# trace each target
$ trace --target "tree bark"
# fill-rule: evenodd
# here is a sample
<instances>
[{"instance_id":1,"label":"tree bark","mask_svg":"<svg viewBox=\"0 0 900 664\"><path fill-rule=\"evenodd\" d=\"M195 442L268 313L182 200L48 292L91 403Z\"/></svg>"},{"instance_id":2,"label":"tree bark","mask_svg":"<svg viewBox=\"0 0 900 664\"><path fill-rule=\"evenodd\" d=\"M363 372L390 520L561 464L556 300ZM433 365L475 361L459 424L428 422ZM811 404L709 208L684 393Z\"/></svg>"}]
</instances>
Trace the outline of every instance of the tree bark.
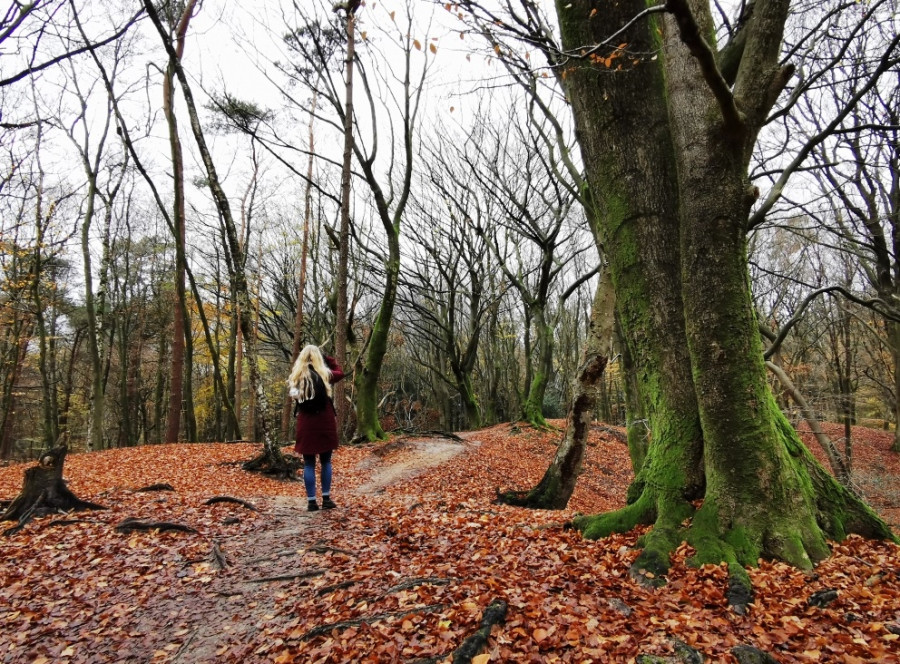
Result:
<instances>
[{"instance_id":1,"label":"tree bark","mask_svg":"<svg viewBox=\"0 0 900 664\"><path fill-rule=\"evenodd\" d=\"M347 44L346 59L345 100L343 122L343 135L344 139L341 184L340 228L339 233L336 316L334 337L335 341L335 356L340 365L349 371L347 347L348 337L348 300L350 221L350 207L353 143L353 75L355 55L355 12L359 3L348 3L346 21ZM342 437L348 418L348 410L346 397L346 381L339 381L334 388L334 401L336 408L338 434Z\"/></svg>"},{"instance_id":2,"label":"tree bark","mask_svg":"<svg viewBox=\"0 0 900 664\"><path fill-rule=\"evenodd\" d=\"M564 72L564 83L573 107L576 129L584 157L588 182L596 200L601 239L608 258L622 327L632 357L652 437L646 460L635 481L637 498L625 508L614 513L576 519L576 526L592 539L639 525L656 522L648 540L658 540L661 550L674 548L681 522L692 512L691 501L701 497L704 487L702 438L687 348L680 278L677 178L664 91L665 81L659 62L650 55L639 57L637 65L628 60L618 69L607 68L604 60L576 60ZM569 49L600 42L611 32L625 25L646 7L640 0L629 0L613 4L587 0L559 1L557 6L564 46ZM616 43L627 40L630 53L654 54L658 49L656 21L635 23ZM667 557L657 562L656 546L635 565L650 570L666 564Z\"/></svg>"},{"instance_id":3,"label":"tree bark","mask_svg":"<svg viewBox=\"0 0 900 664\"><path fill-rule=\"evenodd\" d=\"M293 456L289 459L282 454L279 443L264 415L269 411L267 397L261 380L256 342L253 332L252 309L244 266L244 254L228 199L223 189L205 139L191 88L180 62L177 58L173 58L174 49L151 1L144 0L144 6L174 64L175 73L181 87L189 115L191 128L206 171L209 188L219 213L226 239L226 249L230 254L231 284L237 300L240 328L245 341L250 386L256 397L258 405L257 426L263 437L263 449L260 455L243 464L246 470L258 470L292 479L301 462Z\"/></svg>"},{"instance_id":4,"label":"tree bark","mask_svg":"<svg viewBox=\"0 0 900 664\"><path fill-rule=\"evenodd\" d=\"M663 57L632 56L613 72L604 71L607 59L575 67L566 79L589 175L604 201L605 241L610 258L624 329L638 369L639 383L653 438L639 479L646 481L637 500L622 511L575 521L587 536L595 537L655 520L654 527L642 540L644 549L632 567L632 575L655 584L668 567L670 551L683 539L696 548L696 562L726 562L737 582L750 582L741 565L755 565L760 557L776 558L805 569L828 554L826 537L841 539L850 532L894 540L887 525L816 463L780 411L766 382L763 354L749 286L745 233L754 193L749 184L747 165L759 130L790 72L777 62L788 0L757 1L732 92L715 67L710 9L702 0L671 0L665 22L635 23L614 41L627 43L629 53L657 53L661 45ZM577 1L558 5L564 42L568 49L602 41L603 35L586 33L584 25L602 26L609 33L644 9L640 2L608 3ZM689 359L689 371L674 385L667 356ZM653 322L670 314L666 335L652 325L636 325L642 312ZM642 282L627 273L636 256L645 257ZM657 234L639 234L659 219ZM667 243L679 248L661 261ZM689 500L704 498L696 514ZM591 9L601 14L589 21ZM642 241L625 243L629 235Z\"/></svg>"}]
</instances>

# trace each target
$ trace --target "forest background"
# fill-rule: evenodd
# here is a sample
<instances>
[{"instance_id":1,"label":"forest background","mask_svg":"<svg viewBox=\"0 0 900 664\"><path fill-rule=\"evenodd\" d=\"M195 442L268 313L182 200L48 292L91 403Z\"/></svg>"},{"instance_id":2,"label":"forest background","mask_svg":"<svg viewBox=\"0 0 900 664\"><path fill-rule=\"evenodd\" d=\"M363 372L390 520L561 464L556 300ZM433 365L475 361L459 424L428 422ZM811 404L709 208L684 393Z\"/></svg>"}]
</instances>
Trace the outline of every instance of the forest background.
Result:
<instances>
[{"instance_id":1,"label":"forest background","mask_svg":"<svg viewBox=\"0 0 900 664\"><path fill-rule=\"evenodd\" d=\"M334 350L339 308L341 170L346 108L343 14L320 2L267 3L248 10L233 3L168 3L158 6L159 31L139 3L109 9L90 3L46 1L8 6L0 35L0 149L0 270L0 457L23 459L63 439L76 451L179 441L263 440L259 422L269 422L281 442L291 438L284 379L299 342L317 343ZM349 227L345 364L353 375L341 402L359 406L374 398L375 426L347 417L346 437L379 438L385 430L472 429L502 421L565 416L584 349L601 260L581 203L580 157L559 71L532 43L516 41L498 17L515 19L514 4L483 8L413 1L368 3L358 15L352 187ZM750 169L759 197L749 236L754 301L778 402L791 419L829 420L846 425L838 452L852 468L852 424L897 430L899 348L895 238L900 212L898 128L897 10L894 1L793 4L783 50L800 72L761 131ZM608 423L641 427L640 413L626 409L627 358L617 337L600 387L596 417ZM182 73L193 91L198 125L210 148L233 218L227 219L195 141L187 135L195 119L172 83ZM721 36L738 27L728 19L744 8L718 5ZM164 49L160 31L179 49Z\"/></svg>"}]
</instances>

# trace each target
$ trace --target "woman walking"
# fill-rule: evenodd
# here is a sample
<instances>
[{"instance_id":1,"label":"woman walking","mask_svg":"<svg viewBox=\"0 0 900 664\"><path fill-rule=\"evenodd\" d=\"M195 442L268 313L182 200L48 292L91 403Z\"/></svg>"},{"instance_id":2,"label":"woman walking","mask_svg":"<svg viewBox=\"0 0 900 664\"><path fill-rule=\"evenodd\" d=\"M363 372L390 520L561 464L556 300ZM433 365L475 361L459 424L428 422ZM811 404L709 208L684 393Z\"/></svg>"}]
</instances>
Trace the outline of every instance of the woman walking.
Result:
<instances>
[{"instance_id":1,"label":"woman walking","mask_svg":"<svg viewBox=\"0 0 900 664\"><path fill-rule=\"evenodd\" d=\"M344 378L344 374L334 358L323 354L316 345L307 345L300 352L287 381L291 396L296 400L295 413L297 414L295 451L303 456L304 464L303 477L308 499L308 511L315 511L319 509L316 497L316 457L319 457L322 507L329 509L336 507L331 497L332 465L332 455L339 443L336 421L336 414L332 398L332 384Z\"/></svg>"}]
</instances>

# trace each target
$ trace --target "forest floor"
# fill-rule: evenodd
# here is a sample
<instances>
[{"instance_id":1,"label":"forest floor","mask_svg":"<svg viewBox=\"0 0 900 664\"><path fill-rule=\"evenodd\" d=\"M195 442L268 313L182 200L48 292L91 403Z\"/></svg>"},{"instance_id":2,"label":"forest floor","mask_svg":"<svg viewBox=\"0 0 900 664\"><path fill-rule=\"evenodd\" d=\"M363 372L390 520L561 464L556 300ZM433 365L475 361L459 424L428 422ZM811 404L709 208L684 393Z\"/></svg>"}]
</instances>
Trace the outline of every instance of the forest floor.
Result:
<instances>
[{"instance_id":1,"label":"forest floor","mask_svg":"<svg viewBox=\"0 0 900 664\"><path fill-rule=\"evenodd\" d=\"M542 475L561 435L507 424L465 434L462 442L441 438L410 438L340 450L335 454L335 510L307 512L302 482L278 482L239 469L258 447L244 444L161 445L68 456L64 476L77 496L106 505L108 510L34 520L18 533L0 539L0 662L389 662L420 663L445 661L479 626L484 610L497 598L509 604L505 623L494 627L486 647L474 662L632 662L640 654L670 655L683 642L713 662L734 662L732 647L749 644L772 654L778 662L900 662L900 547L854 537L833 546L833 555L809 574L765 560L750 572L757 595L746 616L727 607L725 568L686 566L689 546L680 546L665 587L647 590L627 576L638 532L588 542L564 525L575 515L621 507L631 475L626 446L598 427L591 434L582 477L566 511L543 511L494 505L496 489L530 489ZM900 524L900 455L888 453L890 434L862 428L854 430L856 480L860 489L896 530ZM184 524L197 532L159 531L118 532L115 527L129 517ZM21 487L23 464L0 468L0 499L12 499ZM834 588L837 597L822 607L808 604L811 594ZM205 504L215 496L232 496L248 502ZM170 483L174 491L136 491L156 483Z\"/></svg>"}]
</instances>

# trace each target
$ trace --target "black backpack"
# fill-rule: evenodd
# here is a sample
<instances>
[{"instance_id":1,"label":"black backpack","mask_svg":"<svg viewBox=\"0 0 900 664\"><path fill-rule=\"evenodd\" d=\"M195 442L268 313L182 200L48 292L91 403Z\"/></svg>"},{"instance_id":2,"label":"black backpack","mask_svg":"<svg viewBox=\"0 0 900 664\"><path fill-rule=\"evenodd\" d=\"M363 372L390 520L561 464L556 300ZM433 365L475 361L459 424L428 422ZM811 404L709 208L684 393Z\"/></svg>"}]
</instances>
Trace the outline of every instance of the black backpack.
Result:
<instances>
[{"instance_id":1,"label":"black backpack","mask_svg":"<svg viewBox=\"0 0 900 664\"><path fill-rule=\"evenodd\" d=\"M306 400L302 401L296 401L294 414L302 413L310 415L315 415L321 413L328 406L330 402L324 381L317 372L310 367L309 373L313 384L313 396Z\"/></svg>"}]
</instances>

